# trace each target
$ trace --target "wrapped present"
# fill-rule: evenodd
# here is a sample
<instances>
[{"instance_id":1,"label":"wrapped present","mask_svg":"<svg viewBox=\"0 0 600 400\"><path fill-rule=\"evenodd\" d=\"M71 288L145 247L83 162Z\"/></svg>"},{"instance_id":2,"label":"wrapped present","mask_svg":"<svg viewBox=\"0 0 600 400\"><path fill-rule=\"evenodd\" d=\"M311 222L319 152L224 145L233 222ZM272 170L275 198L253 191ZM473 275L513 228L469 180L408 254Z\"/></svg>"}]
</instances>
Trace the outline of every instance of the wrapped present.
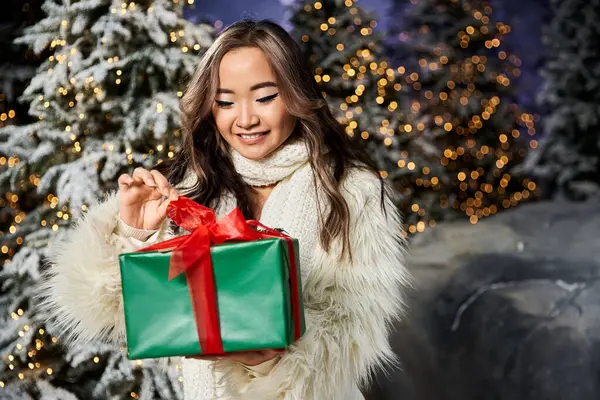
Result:
<instances>
[{"instance_id":1,"label":"wrapped present","mask_svg":"<svg viewBox=\"0 0 600 400\"><path fill-rule=\"evenodd\" d=\"M285 348L305 332L298 253L298 241L281 232L269 228L255 221L246 221L239 209L235 209L228 215L217 222L213 211L181 196L169 204L168 215L175 223L190 233L146 247L135 252L119 255L126 327L128 359L137 359L192 355L216 355L240 351Z\"/></svg>"}]
</instances>

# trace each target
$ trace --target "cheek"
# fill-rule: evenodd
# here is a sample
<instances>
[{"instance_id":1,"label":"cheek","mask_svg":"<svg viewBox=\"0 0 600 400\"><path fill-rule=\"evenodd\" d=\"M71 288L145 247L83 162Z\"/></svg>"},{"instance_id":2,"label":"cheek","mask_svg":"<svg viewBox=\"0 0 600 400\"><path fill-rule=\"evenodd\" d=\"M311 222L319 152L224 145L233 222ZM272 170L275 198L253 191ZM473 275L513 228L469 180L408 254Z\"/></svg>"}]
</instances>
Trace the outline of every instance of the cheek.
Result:
<instances>
[{"instance_id":1,"label":"cheek","mask_svg":"<svg viewBox=\"0 0 600 400\"><path fill-rule=\"evenodd\" d=\"M227 115L217 108L213 106L213 117L215 121L216 126L218 130L221 134L226 134L230 131L227 120Z\"/></svg>"},{"instance_id":2,"label":"cheek","mask_svg":"<svg viewBox=\"0 0 600 400\"><path fill-rule=\"evenodd\" d=\"M294 117L288 113L285 109L279 108L273 111L269 117L271 126L274 128L276 127L285 134L293 127Z\"/></svg>"},{"instance_id":3,"label":"cheek","mask_svg":"<svg viewBox=\"0 0 600 400\"><path fill-rule=\"evenodd\" d=\"M283 132L286 137L292 134L293 131L295 126L296 118L290 114L286 112L284 116L282 118L283 121L282 126Z\"/></svg>"}]
</instances>

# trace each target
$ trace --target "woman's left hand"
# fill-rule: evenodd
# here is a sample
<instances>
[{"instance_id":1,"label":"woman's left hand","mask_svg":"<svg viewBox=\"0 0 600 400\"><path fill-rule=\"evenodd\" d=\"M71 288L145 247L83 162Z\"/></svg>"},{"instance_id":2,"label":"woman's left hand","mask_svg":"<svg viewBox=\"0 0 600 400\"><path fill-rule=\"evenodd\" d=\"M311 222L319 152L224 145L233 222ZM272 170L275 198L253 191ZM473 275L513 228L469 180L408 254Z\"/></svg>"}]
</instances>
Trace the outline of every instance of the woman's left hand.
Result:
<instances>
[{"instance_id":1,"label":"woman's left hand","mask_svg":"<svg viewBox=\"0 0 600 400\"><path fill-rule=\"evenodd\" d=\"M254 366L270 360L285 352L285 349L266 349L264 350L252 351L236 352L218 356L204 356L200 355L194 356L186 356L186 358L190 358L213 361L224 359L226 359L244 364L248 366Z\"/></svg>"}]
</instances>

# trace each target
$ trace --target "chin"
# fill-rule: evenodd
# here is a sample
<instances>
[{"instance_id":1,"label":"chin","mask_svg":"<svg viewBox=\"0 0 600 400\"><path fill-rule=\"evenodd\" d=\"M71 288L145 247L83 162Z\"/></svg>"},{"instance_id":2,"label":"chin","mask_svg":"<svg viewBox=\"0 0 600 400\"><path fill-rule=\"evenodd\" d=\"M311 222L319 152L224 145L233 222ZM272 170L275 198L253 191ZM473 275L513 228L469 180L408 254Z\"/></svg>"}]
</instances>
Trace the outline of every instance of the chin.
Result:
<instances>
[{"instance_id":1,"label":"chin","mask_svg":"<svg viewBox=\"0 0 600 400\"><path fill-rule=\"evenodd\" d=\"M258 161L264 158L265 158L268 153L253 151L241 151L237 150L244 158L255 161Z\"/></svg>"},{"instance_id":2,"label":"chin","mask_svg":"<svg viewBox=\"0 0 600 400\"><path fill-rule=\"evenodd\" d=\"M241 146L237 145L232 147L238 152L245 158L251 160L257 161L262 159L266 157L275 150L269 147L263 146Z\"/></svg>"}]
</instances>

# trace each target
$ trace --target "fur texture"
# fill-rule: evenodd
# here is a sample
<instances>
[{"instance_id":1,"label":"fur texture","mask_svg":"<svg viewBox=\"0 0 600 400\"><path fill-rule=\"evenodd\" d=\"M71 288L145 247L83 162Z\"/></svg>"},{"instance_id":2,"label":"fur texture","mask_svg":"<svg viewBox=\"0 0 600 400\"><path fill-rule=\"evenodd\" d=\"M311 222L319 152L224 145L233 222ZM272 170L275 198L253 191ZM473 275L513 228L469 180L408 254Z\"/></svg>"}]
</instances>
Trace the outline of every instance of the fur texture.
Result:
<instances>
[{"instance_id":1,"label":"fur texture","mask_svg":"<svg viewBox=\"0 0 600 400\"><path fill-rule=\"evenodd\" d=\"M91 206L83 219L79 220L73 230L65 241L56 243L49 258L50 268L46 269L40 285L37 290L41 306L49 310L58 332L62 332L62 337L67 345L81 342L99 341L125 344L125 327L118 256L122 253L133 251L141 246L130 240L124 240L115 231L117 226L119 210L119 193L112 193L104 202ZM161 242L171 235L168 231L168 221L165 221L161 229L153 238Z\"/></svg>"},{"instance_id":2,"label":"fur texture","mask_svg":"<svg viewBox=\"0 0 600 400\"><path fill-rule=\"evenodd\" d=\"M366 385L374 370L395 361L388 339L390 328L403 311L403 289L410 281L404 263L405 245L401 230L400 218L389 197L385 197L385 213L380 205L380 183L371 173L352 171L343 183L343 193L350 209L352 261L337 259L342 245L334 241L331 251L325 253L318 240L317 206L311 193L316 192L310 166L305 166L277 185L264 206L261 221L267 225L284 229L300 241L304 302L308 329L304 337L290 347L268 376L252 377L239 363L223 360L214 363L188 359L183 360L185 400L229 399L234 400L347 400L362 399L357 387ZM51 261L56 265L48 275L44 288L47 293L45 302L71 341L99 339L124 342L124 327L118 263L118 254L136 247L133 241L121 238L113 232L117 224L118 196L111 196L107 202L91 207L86 217L60 247ZM236 205L229 198L216 213L221 216ZM170 235L164 228L149 241L162 240Z\"/></svg>"},{"instance_id":3,"label":"fur texture","mask_svg":"<svg viewBox=\"0 0 600 400\"><path fill-rule=\"evenodd\" d=\"M380 200L380 183L370 173L354 171L346 180L344 186L344 197L350 208L352 261L339 261L337 256L342 250L339 242L327 253L316 240L313 248L310 269L303 278L303 295L308 328L305 336L289 348L269 376L249 380L243 368L237 363L223 360L216 363L216 369L225 372L221 382L227 393L236 400L273 399L298 400L352 400L362 398L355 386L365 387L375 370L396 362L388 338L390 329L404 308L402 288L409 284L409 276L404 266L405 244L402 238L400 217L389 197L385 198L385 214L382 210ZM248 385L240 385L245 380ZM240 392L234 388L244 388Z\"/></svg>"}]
</instances>

